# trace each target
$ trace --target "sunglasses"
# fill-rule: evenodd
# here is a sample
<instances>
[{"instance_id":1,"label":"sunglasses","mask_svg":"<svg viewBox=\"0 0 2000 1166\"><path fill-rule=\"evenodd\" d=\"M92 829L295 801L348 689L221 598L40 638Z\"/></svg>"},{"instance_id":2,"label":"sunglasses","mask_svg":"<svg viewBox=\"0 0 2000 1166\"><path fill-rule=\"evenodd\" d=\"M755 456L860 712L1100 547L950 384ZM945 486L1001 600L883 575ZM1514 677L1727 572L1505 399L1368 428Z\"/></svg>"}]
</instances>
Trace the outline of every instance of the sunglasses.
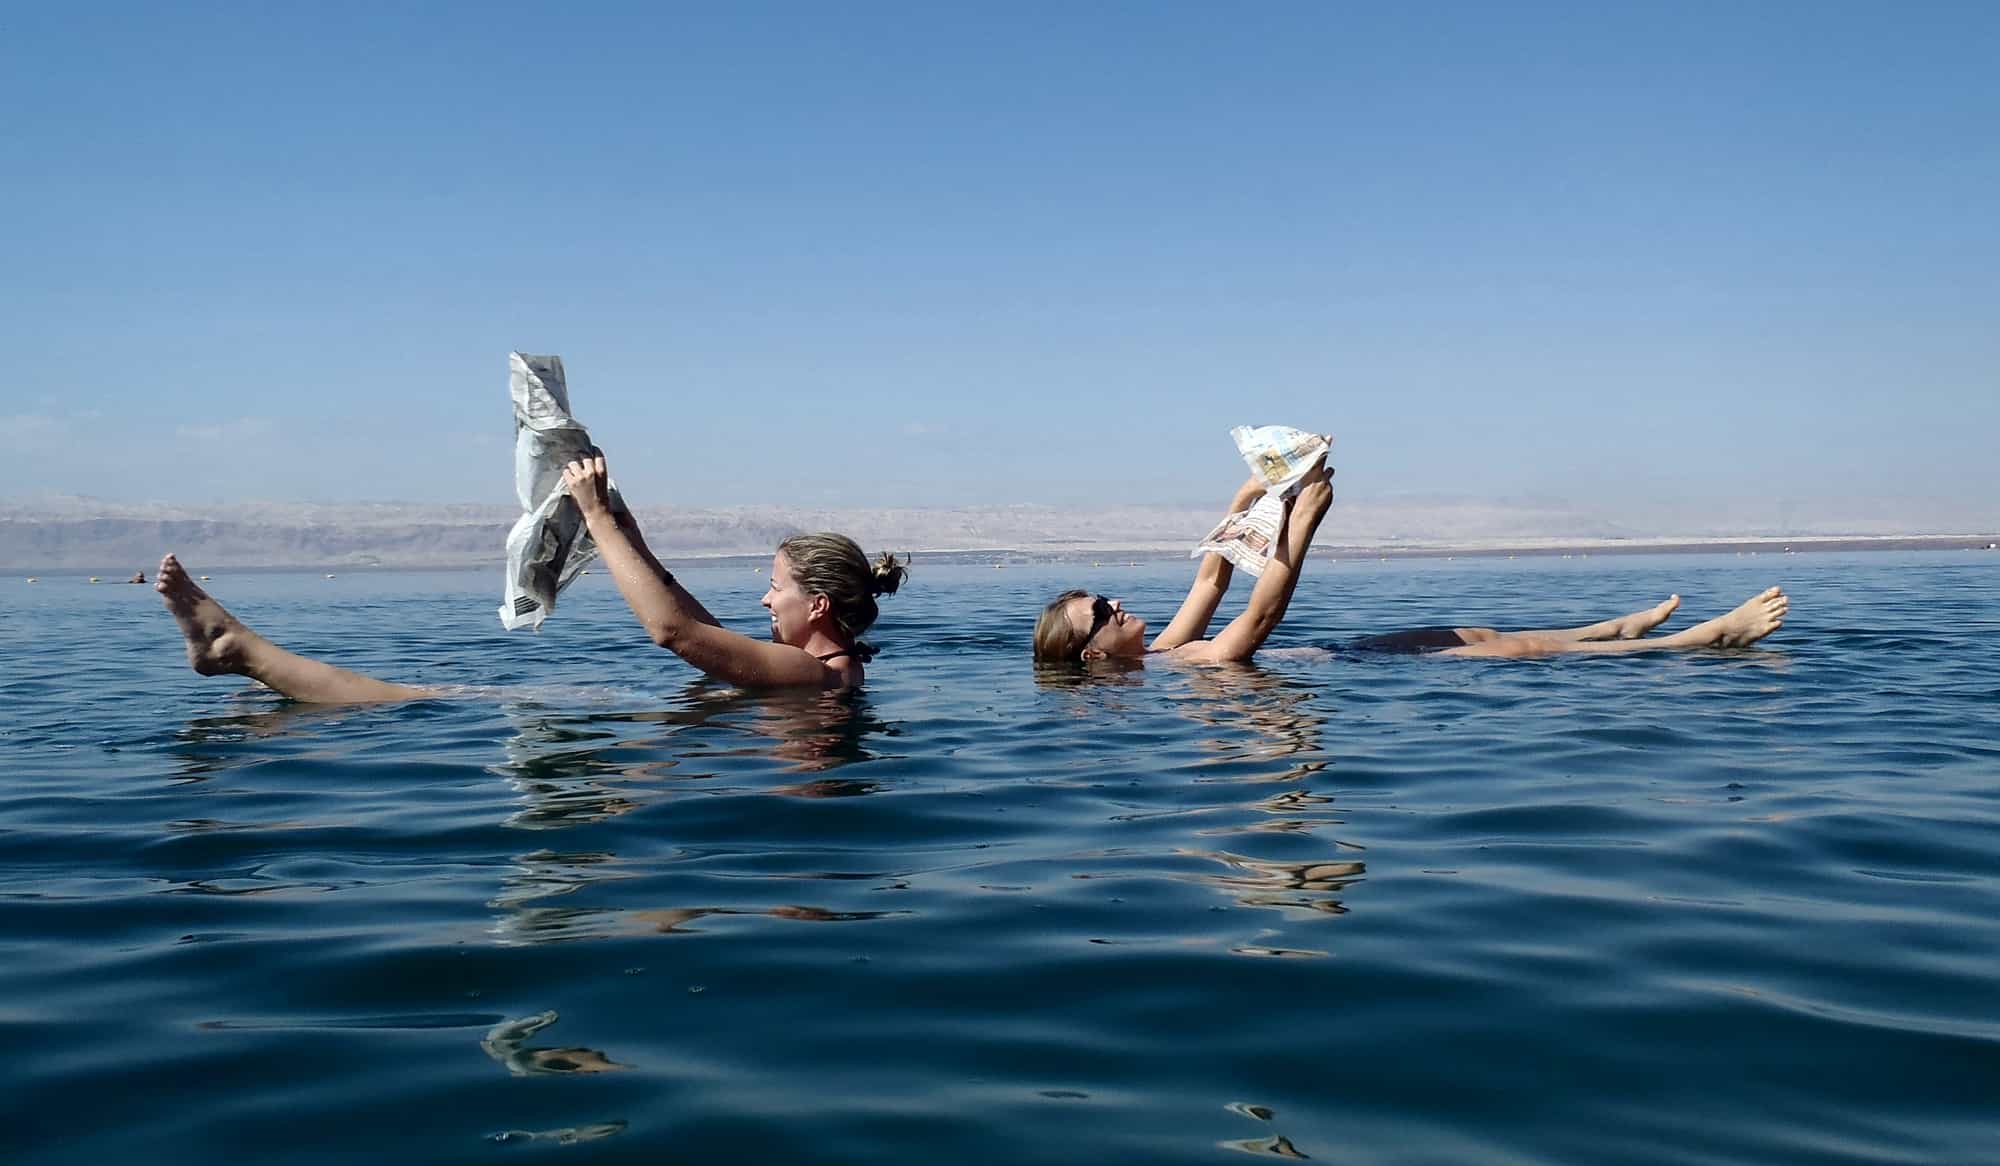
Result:
<instances>
[{"instance_id":1,"label":"sunglasses","mask_svg":"<svg viewBox=\"0 0 2000 1166\"><path fill-rule=\"evenodd\" d=\"M1111 602L1100 594L1093 594L1092 599L1092 623L1089 631L1078 646L1078 654L1079 658L1098 632L1113 619L1115 612Z\"/></svg>"}]
</instances>

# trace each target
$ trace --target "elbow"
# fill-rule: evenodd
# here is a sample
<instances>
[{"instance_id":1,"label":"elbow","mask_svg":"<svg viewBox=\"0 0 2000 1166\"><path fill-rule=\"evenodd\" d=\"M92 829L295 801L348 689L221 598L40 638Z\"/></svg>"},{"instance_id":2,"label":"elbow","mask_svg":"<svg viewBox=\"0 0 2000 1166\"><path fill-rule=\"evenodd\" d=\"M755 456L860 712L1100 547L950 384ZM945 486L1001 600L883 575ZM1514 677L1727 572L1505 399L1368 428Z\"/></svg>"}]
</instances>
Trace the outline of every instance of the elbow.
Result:
<instances>
[{"instance_id":1,"label":"elbow","mask_svg":"<svg viewBox=\"0 0 2000 1166\"><path fill-rule=\"evenodd\" d=\"M677 619L656 619L644 620L646 634L657 647L677 652L679 643L685 631L685 622Z\"/></svg>"}]
</instances>

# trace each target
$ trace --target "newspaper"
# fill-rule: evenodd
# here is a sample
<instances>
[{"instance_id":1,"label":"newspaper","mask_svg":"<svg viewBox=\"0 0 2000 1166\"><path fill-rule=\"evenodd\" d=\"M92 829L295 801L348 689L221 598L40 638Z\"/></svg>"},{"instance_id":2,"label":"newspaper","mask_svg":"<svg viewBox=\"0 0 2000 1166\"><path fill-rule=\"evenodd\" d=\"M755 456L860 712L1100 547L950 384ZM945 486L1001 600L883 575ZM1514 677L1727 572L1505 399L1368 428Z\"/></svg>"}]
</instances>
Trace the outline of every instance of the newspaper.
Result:
<instances>
[{"instance_id":1,"label":"newspaper","mask_svg":"<svg viewBox=\"0 0 2000 1166\"><path fill-rule=\"evenodd\" d=\"M1248 509L1229 515L1203 538L1190 557L1198 558L1209 553L1217 553L1251 576L1260 576L1275 550L1285 515L1285 500L1295 493L1302 478L1331 448L1324 435L1281 426L1238 426L1230 433L1251 471L1265 481L1266 493Z\"/></svg>"},{"instance_id":2,"label":"newspaper","mask_svg":"<svg viewBox=\"0 0 2000 1166\"><path fill-rule=\"evenodd\" d=\"M515 485L523 514L507 536L505 599L497 613L508 631L524 626L537 629L555 607L556 598L598 553L575 502L570 498L562 475L563 467L592 447L587 430L571 416L561 357L537 356L510 352L510 386L515 422ZM609 491L614 512L627 509L614 484Z\"/></svg>"}]
</instances>

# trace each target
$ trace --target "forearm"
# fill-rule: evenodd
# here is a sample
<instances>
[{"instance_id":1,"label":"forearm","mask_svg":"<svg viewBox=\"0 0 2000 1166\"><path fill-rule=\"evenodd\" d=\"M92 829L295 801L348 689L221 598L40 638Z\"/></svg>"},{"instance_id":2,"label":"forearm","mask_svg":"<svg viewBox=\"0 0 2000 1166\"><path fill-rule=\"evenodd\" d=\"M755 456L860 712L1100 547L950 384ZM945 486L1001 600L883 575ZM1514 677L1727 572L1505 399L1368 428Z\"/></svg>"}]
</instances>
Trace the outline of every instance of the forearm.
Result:
<instances>
[{"instance_id":1,"label":"forearm","mask_svg":"<svg viewBox=\"0 0 2000 1166\"><path fill-rule=\"evenodd\" d=\"M671 649L683 637L689 625L716 621L643 547L643 542L635 542L608 509L586 516L587 527L605 565L633 613L654 643Z\"/></svg>"},{"instance_id":2,"label":"forearm","mask_svg":"<svg viewBox=\"0 0 2000 1166\"><path fill-rule=\"evenodd\" d=\"M613 511L613 519L620 531L625 534L641 557L657 570L665 571L664 567L650 550L634 517L629 510Z\"/></svg>"},{"instance_id":3,"label":"forearm","mask_svg":"<svg viewBox=\"0 0 2000 1166\"><path fill-rule=\"evenodd\" d=\"M1322 521L1330 509L1331 491L1324 483L1305 486L1294 501L1284 535L1285 549L1291 562L1301 568Z\"/></svg>"},{"instance_id":4,"label":"forearm","mask_svg":"<svg viewBox=\"0 0 2000 1166\"><path fill-rule=\"evenodd\" d=\"M1239 619L1248 635L1253 649L1265 640L1283 619L1296 586L1299 564L1288 540L1268 561L1253 590Z\"/></svg>"},{"instance_id":5,"label":"forearm","mask_svg":"<svg viewBox=\"0 0 2000 1166\"><path fill-rule=\"evenodd\" d=\"M1308 486L1290 503L1276 549L1248 599L1245 609L1213 643L1217 659L1246 659L1260 647L1283 619L1294 593L1306 553L1330 503L1330 492L1324 486Z\"/></svg>"},{"instance_id":6,"label":"forearm","mask_svg":"<svg viewBox=\"0 0 2000 1166\"><path fill-rule=\"evenodd\" d=\"M1253 474L1236 490L1228 507L1227 514L1234 514L1246 510L1267 492L1267 487L1260 476Z\"/></svg>"},{"instance_id":7,"label":"forearm","mask_svg":"<svg viewBox=\"0 0 2000 1166\"><path fill-rule=\"evenodd\" d=\"M1191 599L1196 591L1212 592L1212 599L1201 626L1191 638L1198 638L1206 629L1208 618L1212 617L1214 607L1227 592L1233 580L1234 566L1230 560L1219 554L1210 553L1204 556L1191 589ZM1250 509L1267 491L1261 478L1252 475L1233 495L1225 516L1232 516Z\"/></svg>"},{"instance_id":8,"label":"forearm","mask_svg":"<svg viewBox=\"0 0 2000 1166\"><path fill-rule=\"evenodd\" d=\"M1151 649L1158 651L1170 650L1205 637L1214 615L1233 580L1234 566L1226 557L1212 553L1204 556L1185 600L1168 627L1152 642ZM1251 508L1267 493L1266 485L1260 476L1253 474L1233 493L1226 515L1239 514Z\"/></svg>"},{"instance_id":9,"label":"forearm","mask_svg":"<svg viewBox=\"0 0 2000 1166\"><path fill-rule=\"evenodd\" d=\"M1153 650L1164 651L1203 637L1232 580L1234 566L1223 556L1212 553L1204 556L1186 598L1167 628L1155 638L1151 646Z\"/></svg>"},{"instance_id":10,"label":"forearm","mask_svg":"<svg viewBox=\"0 0 2000 1166\"><path fill-rule=\"evenodd\" d=\"M661 577L671 577L671 574L651 551L644 538L636 519L629 510L619 510L612 514L619 530L624 534L647 565ZM701 622L714 626L721 626L718 620L694 596L682 590L692 605L694 617Z\"/></svg>"},{"instance_id":11,"label":"forearm","mask_svg":"<svg viewBox=\"0 0 2000 1166\"><path fill-rule=\"evenodd\" d=\"M1248 605L1252 611L1267 617L1272 628L1281 619L1287 607L1315 535L1328 509L1331 494L1323 488L1306 487L1290 503L1278 547L1252 593Z\"/></svg>"}]
</instances>

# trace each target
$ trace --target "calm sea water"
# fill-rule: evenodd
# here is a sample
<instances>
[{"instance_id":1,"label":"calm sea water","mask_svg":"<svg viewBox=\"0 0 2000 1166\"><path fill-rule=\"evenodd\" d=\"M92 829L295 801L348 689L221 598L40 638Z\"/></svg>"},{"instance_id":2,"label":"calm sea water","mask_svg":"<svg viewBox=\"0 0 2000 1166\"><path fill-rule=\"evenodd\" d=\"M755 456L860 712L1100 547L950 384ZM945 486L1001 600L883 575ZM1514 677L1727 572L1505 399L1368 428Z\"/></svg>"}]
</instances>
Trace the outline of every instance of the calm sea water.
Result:
<instances>
[{"instance_id":1,"label":"calm sea water","mask_svg":"<svg viewBox=\"0 0 2000 1166\"><path fill-rule=\"evenodd\" d=\"M1037 678L1024 647L1035 609L1063 584L1095 585L1162 625L1186 583L1185 565L920 570L886 609L868 692L856 700L744 696L704 683L645 641L602 575L584 579L540 637L499 630L496 579L480 575L217 575L215 593L280 643L396 679L484 686L459 698L377 708L312 708L192 674L151 590L54 577L0 582L0 1019L7 1161L75 1163L632 1161L1232 1163L1240 1152L1342 1162L1995 1162L2000 1156L2000 553L1311 564L1281 641L1298 645L1431 622L1564 625L1685 595L1675 629L1777 581L1795 597L1789 625L1749 651L1520 662L1283 658L1258 667ZM743 567L682 575L726 619L760 636L762 578Z\"/></svg>"}]
</instances>

